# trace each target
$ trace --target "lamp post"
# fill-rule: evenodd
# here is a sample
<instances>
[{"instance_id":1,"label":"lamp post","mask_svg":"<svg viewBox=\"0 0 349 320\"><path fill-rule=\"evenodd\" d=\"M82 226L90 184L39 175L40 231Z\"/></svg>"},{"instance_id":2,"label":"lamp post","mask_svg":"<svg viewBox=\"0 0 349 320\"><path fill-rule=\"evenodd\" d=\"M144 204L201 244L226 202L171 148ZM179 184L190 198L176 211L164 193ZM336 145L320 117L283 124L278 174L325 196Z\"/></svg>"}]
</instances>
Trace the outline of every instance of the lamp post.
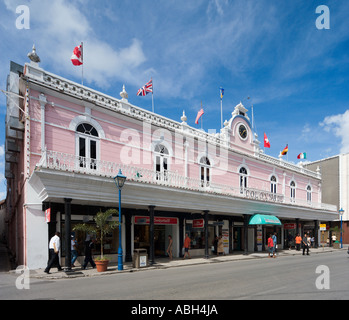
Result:
<instances>
[{"instance_id":1,"label":"lamp post","mask_svg":"<svg viewBox=\"0 0 349 320\"><path fill-rule=\"evenodd\" d=\"M121 190L123 187L126 180L126 176L123 175L121 171L121 169L119 169L119 171L117 175L113 178L119 191L119 239L118 258L118 270L123 270L123 252L122 248L121 225L122 221L121 208Z\"/></svg>"},{"instance_id":2,"label":"lamp post","mask_svg":"<svg viewBox=\"0 0 349 320\"><path fill-rule=\"evenodd\" d=\"M343 248L342 233L342 217L344 213L344 210L341 208L339 211L339 212L341 219L341 226L340 241L340 247Z\"/></svg>"}]
</instances>

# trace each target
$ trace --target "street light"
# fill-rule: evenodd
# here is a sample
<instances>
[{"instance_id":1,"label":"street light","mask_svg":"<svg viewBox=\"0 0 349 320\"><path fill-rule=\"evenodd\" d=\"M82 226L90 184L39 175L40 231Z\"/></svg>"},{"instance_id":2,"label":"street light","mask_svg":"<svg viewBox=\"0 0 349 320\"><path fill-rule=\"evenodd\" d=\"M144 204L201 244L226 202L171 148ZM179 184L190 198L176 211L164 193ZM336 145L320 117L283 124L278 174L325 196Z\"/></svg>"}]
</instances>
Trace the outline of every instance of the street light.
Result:
<instances>
[{"instance_id":1,"label":"street light","mask_svg":"<svg viewBox=\"0 0 349 320\"><path fill-rule=\"evenodd\" d=\"M342 233L342 217L344 213L344 210L341 208L339 211L339 212L341 219L341 229L340 238L341 248L343 248Z\"/></svg>"},{"instance_id":2,"label":"street light","mask_svg":"<svg viewBox=\"0 0 349 320\"><path fill-rule=\"evenodd\" d=\"M123 270L123 253L122 246L121 227L122 220L121 209L121 190L123 187L126 180L126 176L123 175L121 171L121 169L119 169L119 171L117 175L113 178L117 187L119 190L119 239L118 258L118 270Z\"/></svg>"}]
</instances>

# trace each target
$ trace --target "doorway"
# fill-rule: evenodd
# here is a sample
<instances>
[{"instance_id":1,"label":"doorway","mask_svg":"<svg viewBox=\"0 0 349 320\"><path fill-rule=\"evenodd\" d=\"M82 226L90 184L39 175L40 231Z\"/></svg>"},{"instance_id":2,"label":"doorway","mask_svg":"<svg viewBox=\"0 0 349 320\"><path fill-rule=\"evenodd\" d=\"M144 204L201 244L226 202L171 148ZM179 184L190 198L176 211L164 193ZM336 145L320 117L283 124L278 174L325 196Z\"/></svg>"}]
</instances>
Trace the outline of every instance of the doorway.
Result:
<instances>
[{"instance_id":1,"label":"doorway","mask_svg":"<svg viewBox=\"0 0 349 320\"><path fill-rule=\"evenodd\" d=\"M233 232L233 245L234 243L233 250L236 251L242 251L242 228L240 227L235 227L234 225Z\"/></svg>"}]
</instances>

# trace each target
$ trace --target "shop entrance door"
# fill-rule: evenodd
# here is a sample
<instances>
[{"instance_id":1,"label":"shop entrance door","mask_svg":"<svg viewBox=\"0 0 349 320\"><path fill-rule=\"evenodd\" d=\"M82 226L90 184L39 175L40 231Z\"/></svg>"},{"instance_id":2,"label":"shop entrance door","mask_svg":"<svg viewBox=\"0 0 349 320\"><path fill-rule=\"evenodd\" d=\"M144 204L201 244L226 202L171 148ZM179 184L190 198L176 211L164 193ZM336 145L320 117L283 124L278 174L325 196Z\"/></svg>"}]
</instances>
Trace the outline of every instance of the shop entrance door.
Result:
<instances>
[{"instance_id":1,"label":"shop entrance door","mask_svg":"<svg viewBox=\"0 0 349 320\"><path fill-rule=\"evenodd\" d=\"M241 243L242 235L242 228L240 227L234 227L234 237L233 241L234 245L233 250L238 251L242 251L242 241Z\"/></svg>"},{"instance_id":2,"label":"shop entrance door","mask_svg":"<svg viewBox=\"0 0 349 320\"><path fill-rule=\"evenodd\" d=\"M166 257L166 250L169 242L168 238L168 234L173 236L173 232L172 225L154 225L154 256L159 257ZM149 241L150 233L150 229L149 225L135 225L134 244L134 249L142 248L147 249L148 255L150 251L150 245Z\"/></svg>"},{"instance_id":3,"label":"shop entrance door","mask_svg":"<svg viewBox=\"0 0 349 320\"><path fill-rule=\"evenodd\" d=\"M166 252L165 244L166 234L166 226L164 225L155 225L154 228L154 255L160 257L165 256Z\"/></svg>"}]
</instances>

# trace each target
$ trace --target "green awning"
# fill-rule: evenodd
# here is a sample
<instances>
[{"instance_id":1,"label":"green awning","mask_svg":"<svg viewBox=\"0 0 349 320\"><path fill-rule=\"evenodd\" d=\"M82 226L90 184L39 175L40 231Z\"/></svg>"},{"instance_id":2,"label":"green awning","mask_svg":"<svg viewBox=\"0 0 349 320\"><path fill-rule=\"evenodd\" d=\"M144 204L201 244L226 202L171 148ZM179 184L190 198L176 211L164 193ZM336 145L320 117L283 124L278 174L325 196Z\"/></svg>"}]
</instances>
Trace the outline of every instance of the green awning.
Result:
<instances>
[{"instance_id":1,"label":"green awning","mask_svg":"<svg viewBox=\"0 0 349 320\"><path fill-rule=\"evenodd\" d=\"M256 214L252 216L249 221L249 225L281 225L281 224L280 220L276 217L271 215L269 215Z\"/></svg>"}]
</instances>

